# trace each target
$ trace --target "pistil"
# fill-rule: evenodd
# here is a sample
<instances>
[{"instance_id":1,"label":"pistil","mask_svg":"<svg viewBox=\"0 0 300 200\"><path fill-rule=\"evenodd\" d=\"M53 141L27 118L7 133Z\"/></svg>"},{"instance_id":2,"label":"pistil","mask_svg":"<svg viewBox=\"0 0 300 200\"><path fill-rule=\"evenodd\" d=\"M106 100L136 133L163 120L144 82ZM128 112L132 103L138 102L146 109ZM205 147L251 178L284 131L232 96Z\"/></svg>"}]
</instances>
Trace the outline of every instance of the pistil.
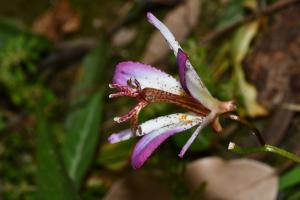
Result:
<instances>
[{"instance_id":1,"label":"pistil","mask_svg":"<svg viewBox=\"0 0 300 200\"><path fill-rule=\"evenodd\" d=\"M182 95L178 95L174 94L164 91L156 89L150 88L144 88L142 91L142 95L147 102L150 103L162 102L175 104L199 115L203 116L207 116L210 112L210 110L206 108L192 97L187 95L187 94Z\"/></svg>"}]
</instances>

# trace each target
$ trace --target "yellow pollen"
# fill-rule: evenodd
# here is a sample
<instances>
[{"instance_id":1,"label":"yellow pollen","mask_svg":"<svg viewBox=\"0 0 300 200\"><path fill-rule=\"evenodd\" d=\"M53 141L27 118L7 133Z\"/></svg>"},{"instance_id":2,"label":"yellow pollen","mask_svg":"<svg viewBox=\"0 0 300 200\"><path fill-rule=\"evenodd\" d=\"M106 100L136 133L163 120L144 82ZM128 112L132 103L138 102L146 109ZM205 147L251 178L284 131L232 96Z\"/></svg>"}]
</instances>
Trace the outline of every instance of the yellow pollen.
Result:
<instances>
[{"instance_id":1,"label":"yellow pollen","mask_svg":"<svg viewBox=\"0 0 300 200\"><path fill-rule=\"evenodd\" d=\"M186 96L186 92L184 90L180 90L180 94L178 95L182 96Z\"/></svg>"},{"instance_id":2,"label":"yellow pollen","mask_svg":"<svg viewBox=\"0 0 300 200\"><path fill-rule=\"evenodd\" d=\"M179 116L179 120L184 121L188 120L187 119L187 115L185 114L183 114Z\"/></svg>"}]
</instances>

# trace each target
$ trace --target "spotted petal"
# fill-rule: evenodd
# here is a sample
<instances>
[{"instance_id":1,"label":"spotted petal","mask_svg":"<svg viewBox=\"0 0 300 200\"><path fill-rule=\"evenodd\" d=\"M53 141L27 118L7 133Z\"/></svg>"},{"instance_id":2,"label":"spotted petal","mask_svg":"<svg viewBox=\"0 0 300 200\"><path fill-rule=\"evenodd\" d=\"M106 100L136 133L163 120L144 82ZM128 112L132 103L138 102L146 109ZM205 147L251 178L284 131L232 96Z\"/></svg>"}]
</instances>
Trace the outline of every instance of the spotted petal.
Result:
<instances>
[{"instance_id":1,"label":"spotted petal","mask_svg":"<svg viewBox=\"0 0 300 200\"><path fill-rule=\"evenodd\" d=\"M176 124L183 123L188 123L193 121L198 122L202 121L202 117L201 117L194 115L179 113L174 113L176 114L172 114L165 116L158 117L154 119L149 120L141 124L140 127L142 131L141 135L145 135L154 131L156 131L162 128ZM130 138L134 137L133 133L132 133L131 129L127 129L113 134L107 139L111 143L115 143L130 139Z\"/></svg>"},{"instance_id":2,"label":"spotted petal","mask_svg":"<svg viewBox=\"0 0 300 200\"><path fill-rule=\"evenodd\" d=\"M179 82L174 78L170 75L154 67L139 62L125 61L127 62L122 62L117 65L113 79L113 83L119 84L125 86L127 85L127 81L132 78L136 79L140 84L141 88L152 88L161 90L169 92L174 94L178 94L179 95L183 93L183 90Z\"/></svg>"},{"instance_id":3,"label":"spotted petal","mask_svg":"<svg viewBox=\"0 0 300 200\"><path fill-rule=\"evenodd\" d=\"M210 107L206 107L210 109L213 107L210 102L203 102L205 101L214 100L210 93L205 86L201 79L197 74L193 67L188 59L187 55L183 52L181 47L169 29L159 20L151 13L149 11L147 14L148 21L156 27L162 34L168 43L170 47L173 51L175 56L177 56L177 60L179 67L180 81L185 91L189 93L201 103L202 103L205 107L208 103Z\"/></svg>"},{"instance_id":4,"label":"spotted petal","mask_svg":"<svg viewBox=\"0 0 300 200\"><path fill-rule=\"evenodd\" d=\"M201 123L203 118L198 117L198 119L194 118L195 119L188 122L186 121L179 121L181 122L175 124L171 124L162 128L157 129L146 135L142 137L136 145L133 152L131 159L132 165L134 169L140 168L158 146L171 136L175 134L186 130L200 123Z\"/></svg>"}]
</instances>

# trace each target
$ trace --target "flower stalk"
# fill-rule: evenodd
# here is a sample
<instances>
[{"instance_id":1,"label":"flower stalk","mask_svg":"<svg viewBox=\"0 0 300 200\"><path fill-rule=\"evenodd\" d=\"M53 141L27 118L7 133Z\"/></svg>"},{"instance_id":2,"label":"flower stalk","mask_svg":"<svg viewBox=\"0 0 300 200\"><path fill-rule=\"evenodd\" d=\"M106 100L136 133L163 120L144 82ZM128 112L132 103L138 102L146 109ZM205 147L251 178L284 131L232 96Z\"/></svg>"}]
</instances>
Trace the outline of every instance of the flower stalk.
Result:
<instances>
[{"instance_id":1,"label":"flower stalk","mask_svg":"<svg viewBox=\"0 0 300 200\"><path fill-rule=\"evenodd\" d=\"M297 155L281 148L276 147L271 145L266 144L262 146L258 147L255 147L243 148L239 146L232 142L230 142L228 146L228 150L229 150L236 153L243 154L262 153L272 153L286 158L298 163L300 163L300 156Z\"/></svg>"}]
</instances>

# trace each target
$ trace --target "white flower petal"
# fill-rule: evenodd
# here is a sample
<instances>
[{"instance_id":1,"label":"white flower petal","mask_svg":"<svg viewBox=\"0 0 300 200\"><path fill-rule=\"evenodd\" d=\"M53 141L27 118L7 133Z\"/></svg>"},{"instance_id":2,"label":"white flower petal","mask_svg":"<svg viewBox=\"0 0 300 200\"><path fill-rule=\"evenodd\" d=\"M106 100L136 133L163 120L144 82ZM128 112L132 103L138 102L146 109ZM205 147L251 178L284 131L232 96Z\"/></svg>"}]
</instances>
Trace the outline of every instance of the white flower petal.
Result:
<instances>
[{"instance_id":1,"label":"white flower petal","mask_svg":"<svg viewBox=\"0 0 300 200\"><path fill-rule=\"evenodd\" d=\"M188 125L188 126L192 125L193 126L199 123L201 123L204 117L189 114L177 113L176 114L172 114L164 116L149 120L141 124L140 127L142 131L141 135L149 134L149 133L163 129L163 130L167 130L171 128L171 127L176 128L177 125L183 126ZM112 134L107 140L111 143L115 143L130 139L130 138L134 137L134 135L131 130L132 129L128 129Z\"/></svg>"},{"instance_id":2,"label":"white flower petal","mask_svg":"<svg viewBox=\"0 0 300 200\"><path fill-rule=\"evenodd\" d=\"M154 119L149 120L145 122L140 125L142 131L142 135L148 134L149 133L153 131L161 129L161 128L176 124L182 124L180 123L186 124L193 123L200 123L203 119L205 117L193 115L189 114L177 113L176 114L172 114L164 116L159 117Z\"/></svg>"},{"instance_id":3,"label":"white flower petal","mask_svg":"<svg viewBox=\"0 0 300 200\"><path fill-rule=\"evenodd\" d=\"M149 11L147 14L148 21L156 27L162 34L167 41L170 47L174 52L175 56L177 56L178 49L181 48L179 44L176 40L174 36L168 28L159 20L151 13Z\"/></svg>"}]
</instances>

